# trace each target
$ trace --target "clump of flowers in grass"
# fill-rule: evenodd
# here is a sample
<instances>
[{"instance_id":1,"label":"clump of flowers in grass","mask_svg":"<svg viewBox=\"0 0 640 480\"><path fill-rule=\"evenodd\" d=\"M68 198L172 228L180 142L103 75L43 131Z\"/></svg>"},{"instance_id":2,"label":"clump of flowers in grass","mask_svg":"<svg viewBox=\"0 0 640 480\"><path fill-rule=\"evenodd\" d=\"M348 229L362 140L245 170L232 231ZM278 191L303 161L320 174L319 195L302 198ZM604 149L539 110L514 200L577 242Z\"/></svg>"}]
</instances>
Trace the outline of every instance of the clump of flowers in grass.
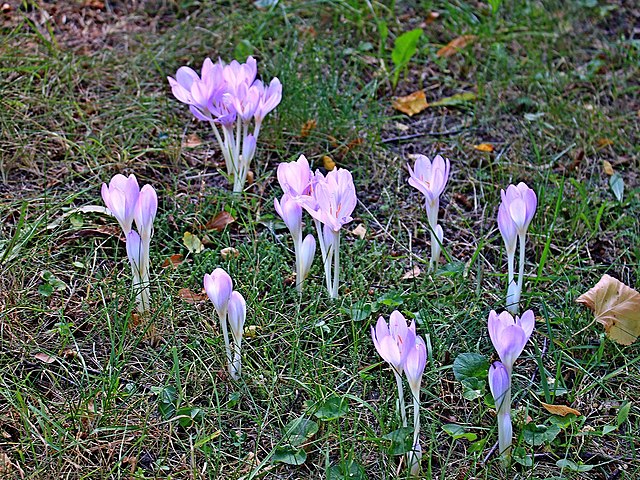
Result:
<instances>
[{"instance_id":1,"label":"clump of flowers in grass","mask_svg":"<svg viewBox=\"0 0 640 480\"><path fill-rule=\"evenodd\" d=\"M224 158L228 176L233 178L233 192L240 192L244 187L251 162L255 154L257 141L263 120L267 114L277 107L282 97L282 85L277 77L273 78L268 86L256 78L257 74L257 64L255 59L249 55L246 62L241 64L235 60L228 64L219 59L215 64L210 58L205 59L199 76L191 67L183 66L177 70L175 78L167 76L173 94L179 101L188 105L191 112L197 120L209 122L217 139Z\"/></svg>"},{"instance_id":2,"label":"clump of flowers in grass","mask_svg":"<svg viewBox=\"0 0 640 480\"><path fill-rule=\"evenodd\" d=\"M431 256L429 262L429 269L432 270L437 266L441 252L441 248L443 241L443 228L438 224L439 198L446 186L448 180L450 169L450 161L438 155L432 161L427 157L423 155L417 155L414 168L408 167L410 173L409 184L423 193L425 197L425 205L427 213L428 222L431 234Z\"/></svg>"},{"instance_id":3,"label":"clump of flowers in grass","mask_svg":"<svg viewBox=\"0 0 640 480\"><path fill-rule=\"evenodd\" d=\"M352 221L351 215L357 203L355 187L351 173L345 169L337 168L324 175L318 171L312 176L309 195L301 197L302 205L313 218L316 228L324 265L326 286L331 298L337 298L339 289L340 261L339 253L340 241L340 233L342 226Z\"/></svg>"},{"instance_id":4,"label":"clump of flowers in grass","mask_svg":"<svg viewBox=\"0 0 640 480\"><path fill-rule=\"evenodd\" d=\"M407 427L407 420L402 379L402 374L405 373L412 393L413 403L414 425L413 447L406 457L412 475L418 475L422 450L419 442L420 420L419 413L421 380L426 364L426 345L423 339L416 335L415 321L408 326L405 317L397 310L391 313L388 324L381 315L378 320L376 326L371 328L372 339L375 347L381 357L390 364L394 372L398 391L399 407L403 427Z\"/></svg>"},{"instance_id":5,"label":"clump of flowers in grass","mask_svg":"<svg viewBox=\"0 0 640 480\"><path fill-rule=\"evenodd\" d=\"M312 235L307 235L303 241L302 218L302 208L300 204L301 197L309 195L311 187L311 180L312 174L306 157L302 154L296 162L280 163L277 170L277 177L284 194L280 200L274 198L274 205L276 212L280 215L287 226L292 236L296 261L296 288L301 293L303 283L307 276L314 258L317 243Z\"/></svg>"},{"instance_id":6,"label":"clump of flowers in grass","mask_svg":"<svg viewBox=\"0 0 640 480\"><path fill-rule=\"evenodd\" d=\"M101 194L106 206L119 223L126 238L126 244L127 254L132 268L133 282L133 287L136 294L137 308L140 313L148 312L150 307L150 298L149 289L150 279L149 275L150 265L149 255L151 239L153 235L153 224L157 211L158 204L157 195L154 188L147 184L140 189L136 177L132 174L127 177L118 173L110 180L109 184L102 184ZM137 232L132 227L135 221Z\"/></svg>"},{"instance_id":7,"label":"clump of flowers in grass","mask_svg":"<svg viewBox=\"0 0 640 480\"><path fill-rule=\"evenodd\" d=\"M241 377L241 347L246 317L246 301L239 292L233 290L233 282L227 272L220 268L216 268L211 274L205 274L203 280L205 291L214 306L219 318L225 344L225 351L230 375L235 381ZM227 324L227 320L232 331L234 349L232 353Z\"/></svg>"},{"instance_id":8,"label":"clump of flowers in grass","mask_svg":"<svg viewBox=\"0 0 640 480\"><path fill-rule=\"evenodd\" d=\"M498 225L504 241L508 259L508 269L507 310L513 314L517 314L519 310L519 303L522 291L524 276L526 235L530 223L536 211L537 205L537 198L535 192L522 182L517 185L509 185L506 191L501 190L501 202L498 213ZM517 283L515 279L515 255L517 243L519 239L519 267Z\"/></svg>"},{"instance_id":9,"label":"clump of flowers in grass","mask_svg":"<svg viewBox=\"0 0 640 480\"><path fill-rule=\"evenodd\" d=\"M511 406L511 377L514 363L521 354L533 331L535 323L535 317L532 310L528 310L520 317L516 316L514 321L513 315L506 311L498 315L493 309L488 316L488 329L491 340L499 356L501 361L494 362L489 371L489 384L496 406L498 423L499 451L505 458L509 458L512 439Z\"/></svg>"}]
</instances>

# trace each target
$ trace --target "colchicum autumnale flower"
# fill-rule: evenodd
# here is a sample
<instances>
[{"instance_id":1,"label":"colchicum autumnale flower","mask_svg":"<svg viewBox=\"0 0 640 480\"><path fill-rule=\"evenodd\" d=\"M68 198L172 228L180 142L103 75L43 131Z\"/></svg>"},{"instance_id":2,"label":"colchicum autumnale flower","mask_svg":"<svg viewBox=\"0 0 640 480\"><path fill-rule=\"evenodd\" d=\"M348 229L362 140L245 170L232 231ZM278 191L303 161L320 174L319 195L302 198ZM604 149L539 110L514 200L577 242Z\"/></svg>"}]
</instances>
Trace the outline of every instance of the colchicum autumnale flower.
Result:
<instances>
[{"instance_id":1,"label":"colchicum autumnale flower","mask_svg":"<svg viewBox=\"0 0 640 480\"><path fill-rule=\"evenodd\" d=\"M501 190L501 197L502 201L498 211L498 226L504 241L508 259L507 308L512 314L517 314L519 310L519 303L523 285L524 276L526 236L529 225L536 211L537 205L537 198L535 192L522 182L517 185L509 185L506 191ZM518 281L515 281L515 255L517 238L520 242Z\"/></svg>"},{"instance_id":2,"label":"colchicum autumnale flower","mask_svg":"<svg viewBox=\"0 0 640 480\"><path fill-rule=\"evenodd\" d=\"M499 315L493 310L489 313L488 324L488 329L491 340L502 362L495 362L491 368L489 374L490 388L495 401L498 414L498 426L500 453L508 457L510 453L510 448L512 441L512 429L510 412L511 406L511 377L514 363L521 354L533 331L535 324L535 316L532 310L527 310L521 317L515 316L515 320L507 310Z\"/></svg>"},{"instance_id":3,"label":"colchicum autumnale flower","mask_svg":"<svg viewBox=\"0 0 640 480\"><path fill-rule=\"evenodd\" d=\"M405 317L397 310L391 314L388 326L383 317L379 317L375 327L371 326L371 335L376 350L383 359L392 366L398 390L399 406L403 426L407 427L407 421L402 378L402 373L406 375L412 393L413 403L414 425L413 450L407 454L407 461L412 475L416 476L419 472L422 451L419 441L420 420L419 413L421 380L426 364L426 346L424 340L416 334L414 321L408 327Z\"/></svg>"},{"instance_id":4,"label":"colchicum autumnale flower","mask_svg":"<svg viewBox=\"0 0 640 480\"><path fill-rule=\"evenodd\" d=\"M330 298L337 298L339 289L340 261L339 253L340 241L340 231L342 226L352 221L351 215L357 203L355 187L351 173L345 169L336 168L324 175L317 170L311 179L310 194L301 197L302 205L313 218L316 228L320 245L325 273L326 285Z\"/></svg>"},{"instance_id":5,"label":"colchicum autumnale flower","mask_svg":"<svg viewBox=\"0 0 640 480\"><path fill-rule=\"evenodd\" d=\"M217 268L210 274L205 274L203 280L204 287L207 294L214 306L219 318L225 344L225 350L230 376L236 380L240 378L241 372L241 346L246 316L246 302L240 293L233 290L233 281L226 271L221 268ZM234 343L234 351L232 355L227 323L231 327Z\"/></svg>"},{"instance_id":6,"label":"colchicum autumnale flower","mask_svg":"<svg viewBox=\"0 0 640 480\"><path fill-rule=\"evenodd\" d=\"M179 101L188 105L191 112L197 120L209 122L220 146L225 162L228 176L233 178L233 192L240 192L244 187L251 162L255 154L257 141L263 120L267 114L277 107L282 97L282 86L278 78L274 78L267 87L257 78L257 62L251 55L244 64L236 61L226 64L220 60L214 64L208 57L203 63L200 76L191 68L184 66L179 68L175 77L167 77L173 94ZM249 131L253 123L253 132Z\"/></svg>"},{"instance_id":7,"label":"colchicum autumnale flower","mask_svg":"<svg viewBox=\"0 0 640 480\"><path fill-rule=\"evenodd\" d=\"M101 195L109 211L117 220L123 230L127 243L127 252L132 269L134 291L136 292L137 308L140 313L148 313L150 306L150 296L149 292L150 280L149 272L150 268L150 244L153 233L153 224L157 211L158 203L157 194L152 186L146 185L140 190L136 177L132 174L127 177L117 173L108 184L102 184ZM136 233L132 228L134 220L138 231Z\"/></svg>"},{"instance_id":8,"label":"colchicum autumnale flower","mask_svg":"<svg viewBox=\"0 0 640 480\"><path fill-rule=\"evenodd\" d=\"M450 171L450 162L438 154L432 161L427 157L423 155L416 155L416 161L413 169L408 165L410 176L408 183L423 193L425 197L425 204L431 236L431 256L428 267L432 270L437 266L443 241L443 231L441 226L437 223L439 207L439 199L447 184Z\"/></svg>"}]
</instances>

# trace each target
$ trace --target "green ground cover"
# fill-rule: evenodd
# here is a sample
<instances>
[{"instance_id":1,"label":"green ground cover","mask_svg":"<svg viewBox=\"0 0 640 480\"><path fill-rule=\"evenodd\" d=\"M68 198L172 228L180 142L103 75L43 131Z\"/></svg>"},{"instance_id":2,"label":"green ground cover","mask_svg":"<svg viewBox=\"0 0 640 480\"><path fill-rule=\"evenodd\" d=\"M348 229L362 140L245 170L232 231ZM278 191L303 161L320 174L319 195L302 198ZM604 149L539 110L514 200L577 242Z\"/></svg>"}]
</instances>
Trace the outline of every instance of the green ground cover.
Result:
<instances>
[{"instance_id":1,"label":"green ground cover","mask_svg":"<svg viewBox=\"0 0 640 480\"><path fill-rule=\"evenodd\" d=\"M422 387L422 477L443 479L544 478L634 479L640 477L640 365L637 346L612 343L576 299L607 273L637 289L640 269L639 131L640 113L638 10L630 1L506 1L494 12L483 2L337 0L258 2L136 1L35 2L27 0L2 6L0 54L0 478L407 478L399 445L384 438L399 427L393 374L372 347L370 328L380 314L386 318L396 308L415 320L430 349ZM496 359L485 327L490 309L502 310L507 260L496 222L501 187L524 180L538 194L538 211L530 227L523 306L537 313L536 329L514 371L515 462L506 470L493 450L498 431L484 378L465 388L454 374L454 361L466 352ZM283 81L283 102L264 122L254 166L254 183L241 194L232 194L222 172L223 160L208 126L197 122L171 94L166 78L184 64L199 69L204 57L245 60L250 53L257 58L259 75ZM349 232L362 223L367 235L343 235L340 298L328 299L318 255L301 298L293 287L291 238L272 206L281 193L274 174L278 162L294 160L303 152L318 169L326 156L353 173L359 200ZM160 204L152 244L152 312L148 320L137 317L123 238L113 219L96 213L68 213L77 207L100 204L100 185L117 173L134 174L157 189ZM212 305L202 294L202 277L217 267L225 267L248 302L247 332L243 347L243 378L236 382L227 377L223 343ZM421 194L407 184L410 154L443 155L451 159L451 177L441 202L440 221L445 233L444 259L437 274L426 274L429 232ZM454 105L430 107L411 118L391 108L392 99L423 89L429 102L469 92L475 99ZM399 34L421 27L416 53L394 81L393 45ZM438 49L464 34L475 39L450 57L437 56ZM540 403L572 406L581 416L552 416ZM201 238L206 249L190 253L183 241L185 231ZM615 198L607 161L625 185L622 199ZM210 221L226 210L235 220L223 229L212 228ZM238 257L221 257L225 247L238 249ZM493 153L473 148L484 142L494 146ZM313 422L293 428L290 423L300 417ZM174 268L169 258L181 254Z\"/></svg>"}]
</instances>

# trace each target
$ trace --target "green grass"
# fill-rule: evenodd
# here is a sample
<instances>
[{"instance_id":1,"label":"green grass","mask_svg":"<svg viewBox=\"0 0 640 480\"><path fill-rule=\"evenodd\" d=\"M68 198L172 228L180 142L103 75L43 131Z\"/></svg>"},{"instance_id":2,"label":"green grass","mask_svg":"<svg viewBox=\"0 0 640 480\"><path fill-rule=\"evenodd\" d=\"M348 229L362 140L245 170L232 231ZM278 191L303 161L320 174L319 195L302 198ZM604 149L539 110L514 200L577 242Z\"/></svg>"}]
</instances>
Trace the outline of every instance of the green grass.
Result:
<instances>
[{"instance_id":1,"label":"green grass","mask_svg":"<svg viewBox=\"0 0 640 480\"><path fill-rule=\"evenodd\" d=\"M637 288L640 270L638 157L638 42L631 37L634 16L628 7L590 2L504 2L495 16L475 3L410 1L392 4L350 0L281 2L270 10L195 2L140 2L136 8L117 4L102 13L72 1L43 17L43 7L15 8L3 19L0 49L0 359L0 478L328 478L340 463L356 462L369 478L406 478L406 470L383 437L399 427L393 376L372 347L370 325L397 308L416 322L430 349L421 396L423 478L635 478L640 474L637 432L640 428L638 345L624 347L608 340L576 298L608 273ZM535 333L515 368L514 431L521 462L506 471L491 448L497 440L494 411L481 384L479 398L467 400L452 365L461 352L496 358L485 328L489 310L502 310L506 258L495 220L502 187L526 181L538 193L539 207L530 229L523 305L538 315ZM172 97L165 77L184 64L199 68L205 56L242 59L255 54L263 78L279 77L284 85L283 102L265 122L254 167L257 183L241 195L233 195L215 165L221 159L212 134ZM273 209L273 198L280 195L274 167L303 153L319 168L325 154L353 172L360 202L353 216L367 227L366 239L343 234L341 298L329 301L317 258L301 298L292 286L293 254L288 234ZM62 216L78 206L101 204L98 187L116 173L131 173L157 189L160 205L152 247L152 312L149 320L136 318L125 247L113 220L92 212ZM256 327L243 343L243 378L235 383L226 374L223 342L211 303L183 301L181 288L201 294L203 274L224 267L248 302L247 326ZM448 273L426 275L429 233L421 195L406 183L408 154L441 152L451 159L452 175L440 206ZM458 108L431 108L411 119L391 109L391 98L422 88L431 102L460 92L476 92L477 102ZM394 37L415 27L425 30L415 56L393 92L391 53ZM301 417L317 422L318 430L305 441L306 462L297 466L274 462L289 441L290 422ZM477 35L476 42L450 58L437 58L436 50L462 34ZM550 442L532 446L524 433L534 425L560 426L560 433ZM606 159L626 182L623 202L615 200L602 165ZM583 415L563 422L545 411L539 401L576 407ZM319 419L315 414L335 396L349 407L337 419ZM206 231L205 223L225 209L237 220L222 232ZM187 230L207 241L204 253L189 254L181 239ZM450 437L441 426L457 423L485 444ZM45 270L63 284L48 297L40 293ZM204 141L199 147L182 147L183 137L194 132ZM593 469L582 473L556 464L564 458ZM180 252L185 260L175 268L161 268L165 259ZM219 251L231 245L239 257L224 260ZM472 146L491 142L497 150L487 155ZM378 26L385 21L390 37L382 44ZM423 272L417 278L401 278L417 264ZM422 24L430 10L441 13L437 21ZM300 133L309 119L317 123L306 137ZM628 417L619 415L630 401Z\"/></svg>"}]
</instances>

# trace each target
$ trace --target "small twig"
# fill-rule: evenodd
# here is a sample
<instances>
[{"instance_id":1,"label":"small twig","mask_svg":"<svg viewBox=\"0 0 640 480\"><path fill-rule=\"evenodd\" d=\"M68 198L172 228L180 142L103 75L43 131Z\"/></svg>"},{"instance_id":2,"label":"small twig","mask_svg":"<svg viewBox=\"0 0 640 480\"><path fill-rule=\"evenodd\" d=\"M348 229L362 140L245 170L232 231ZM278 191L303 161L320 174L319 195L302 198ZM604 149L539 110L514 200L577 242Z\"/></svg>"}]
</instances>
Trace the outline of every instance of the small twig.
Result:
<instances>
[{"instance_id":1,"label":"small twig","mask_svg":"<svg viewBox=\"0 0 640 480\"><path fill-rule=\"evenodd\" d=\"M486 464L488 460L497 448L499 443L500 442L495 442L495 443L491 448L488 453L485 457L482 462L482 465Z\"/></svg>"}]
</instances>

